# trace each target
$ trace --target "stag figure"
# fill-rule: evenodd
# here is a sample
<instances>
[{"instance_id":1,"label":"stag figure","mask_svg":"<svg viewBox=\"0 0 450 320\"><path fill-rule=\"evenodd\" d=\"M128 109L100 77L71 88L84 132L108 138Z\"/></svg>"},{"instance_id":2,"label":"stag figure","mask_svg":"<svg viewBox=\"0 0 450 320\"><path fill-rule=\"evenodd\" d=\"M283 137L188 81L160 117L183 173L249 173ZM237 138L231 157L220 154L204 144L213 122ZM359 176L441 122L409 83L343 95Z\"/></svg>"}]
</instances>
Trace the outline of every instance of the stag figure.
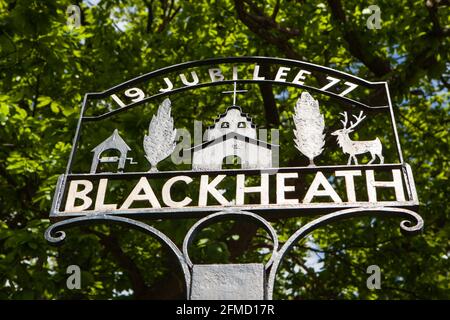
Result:
<instances>
[{"instance_id":1,"label":"stag figure","mask_svg":"<svg viewBox=\"0 0 450 320\"><path fill-rule=\"evenodd\" d=\"M353 129L367 116L363 116L362 110L358 116L353 115L355 122L351 122L349 127L347 127L348 117L346 112L340 114L344 116L344 121L340 120L343 125L343 129L338 130L333 132L332 135L337 136L338 145L341 147L343 152L350 155L349 157L347 165L350 165L353 158L354 163L358 164L357 160L356 155L365 153L370 152L372 159L367 163L370 164L376 159L376 155L380 160L380 164L384 163L384 158L382 155L382 145L378 137L374 140L366 141L354 141L350 139L349 134L354 131Z\"/></svg>"}]
</instances>

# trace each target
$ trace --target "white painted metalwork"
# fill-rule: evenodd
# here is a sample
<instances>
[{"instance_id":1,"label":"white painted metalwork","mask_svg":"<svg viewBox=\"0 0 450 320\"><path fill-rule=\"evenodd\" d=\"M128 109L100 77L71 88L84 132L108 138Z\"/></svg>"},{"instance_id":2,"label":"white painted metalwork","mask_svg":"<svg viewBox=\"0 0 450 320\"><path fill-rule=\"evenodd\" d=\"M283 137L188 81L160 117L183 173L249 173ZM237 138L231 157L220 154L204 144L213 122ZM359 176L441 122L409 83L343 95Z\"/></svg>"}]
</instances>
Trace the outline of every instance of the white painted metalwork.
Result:
<instances>
[{"instance_id":1,"label":"white painted metalwork","mask_svg":"<svg viewBox=\"0 0 450 320\"><path fill-rule=\"evenodd\" d=\"M337 130L332 133L332 135L337 136L338 145L341 147L344 153L349 154L349 157L347 165L350 165L353 159L355 164L359 164L357 160L356 155L365 153L370 152L372 159L367 163L370 164L376 159L376 155L380 159L380 163L383 164L384 162L384 158L382 155L382 146L381 142L378 137L376 139L368 141L355 141L350 139L349 134L354 131L353 129L367 116L363 116L362 110L358 116L353 115L356 121L355 122L351 122L349 127L347 127L348 117L346 112L340 114L344 116L344 121L341 121L343 125L343 129Z\"/></svg>"},{"instance_id":2,"label":"white painted metalwork","mask_svg":"<svg viewBox=\"0 0 450 320\"><path fill-rule=\"evenodd\" d=\"M322 153L325 142L325 134L323 133L325 128L324 116L320 113L319 104L307 91L303 91L295 106L295 113L293 117L295 127L294 132L295 138L294 140L296 148L310 160L310 165L314 165L313 159Z\"/></svg>"},{"instance_id":3,"label":"white painted metalwork","mask_svg":"<svg viewBox=\"0 0 450 320\"><path fill-rule=\"evenodd\" d=\"M174 121L171 115L171 102L167 97L159 107L156 115L154 115L150 123L148 135L145 135L143 144L146 155L146 159L150 162L151 166L150 171L157 171L157 164L162 160L168 157L173 151L176 145L175 141L176 133L176 129L174 129Z\"/></svg>"},{"instance_id":4,"label":"white painted metalwork","mask_svg":"<svg viewBox=\"0 0 450 320\"><path fill-rule=\"evenodd\" d=\"M111 163L118 162L118 171L120 172L124 171L126 160L130 160L130 163L135 164L132 158L127 158L127 154L131 149L122 138L119 134L117 129L115 129L112 135L106 139L92 150L94 154L91 166L90 173L97 173L97 168L99 163ZM101 157L102 153L110 150L115 150L120 153L120 157Z\"/></svg>"}]
</instances>

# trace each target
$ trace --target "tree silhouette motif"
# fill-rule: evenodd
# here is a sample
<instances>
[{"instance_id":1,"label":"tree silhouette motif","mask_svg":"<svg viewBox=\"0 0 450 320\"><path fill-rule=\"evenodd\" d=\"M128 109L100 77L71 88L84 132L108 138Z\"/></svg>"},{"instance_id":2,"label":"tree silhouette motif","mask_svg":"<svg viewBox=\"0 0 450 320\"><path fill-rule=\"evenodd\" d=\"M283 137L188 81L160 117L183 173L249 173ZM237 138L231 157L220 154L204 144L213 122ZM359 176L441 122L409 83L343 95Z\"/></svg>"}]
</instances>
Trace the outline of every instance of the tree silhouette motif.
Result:
<instances>
[{"instance_id":1,"label":"tree silhouette motif","mask_svg":"<svg viewBox=\"0 0 450 320\"><path fill-rule=\"evenodd\" d=\"M295 137L294 141L297 149L310 160L310 166L315 165L313 160L322 153L325 142L324 126L324 116L320 113L319 104L309 93L305 91L297 101L293 118L296 129L294 129L294 133Z\"/></svg>"},{"instance_id":2,"label":"tree silhouette motif","mask_svg":"<svg viewBox=\"0 0 450 320\"><path fill-rule=\"evenodd\" d=\"M156 116L154 114L149 125L149 134L144 136L143 144L147 159L151 165L150 171L158 171L157 164L162 160L168 157L173 151L176 145L175 141L176 133L176 129L174 129L174 122L171 116L171 102L167 97L159 106Z\"/></svg>"}]
</instances>

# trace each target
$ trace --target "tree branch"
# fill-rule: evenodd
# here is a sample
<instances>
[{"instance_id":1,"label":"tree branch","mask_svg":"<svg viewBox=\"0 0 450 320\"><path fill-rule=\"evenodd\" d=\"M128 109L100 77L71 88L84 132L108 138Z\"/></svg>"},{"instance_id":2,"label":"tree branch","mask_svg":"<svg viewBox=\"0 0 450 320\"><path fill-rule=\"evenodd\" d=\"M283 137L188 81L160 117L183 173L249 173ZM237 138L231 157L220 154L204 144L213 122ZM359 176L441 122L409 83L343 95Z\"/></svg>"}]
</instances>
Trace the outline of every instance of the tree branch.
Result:
<instances>
[{"instance_id":1,"label":"tree branch","mask_svg":"<svg viewBox=\"0 0 450 320\"><path fill-rule=\"evenodd\" d=\"M148 289L145 284L144 279L139 269L132 259L125 254L120 246L120 245L116 236L112 235L107 236L102 233L91 230L89 231L98 236L102 245L109 251L123 269L126 270L129 276L135 297L137 298L143 295Z\"/></svg>"},{"instance_id":2,"label":"tree branch","mask_svg":"<svg viewBox=\"0 0 450 320\"><path fill-rule=\"evenodd\" d=\"M269 130L269 128L278 127L280 124L279 115L273 91L273 88L271 84L259 84L260 90L263 99L266 121L266 126Z\"/></svg>"},{"instance_id":3,"label":"tree branch","mask_svg":"<svg viewBox=\"0 0 450 320\"><path fill-rule=\"evenodd\" d=\"M157 29L157 33L161 33L166 27L173 19L178 12L180 11L181 7L182 6L178 6L174 11L174 6L175 0L171 0L169 5L167 5L167 0L162 0L163 16L163 20L162 22Z\"/></svg>"},{"instance_id":4,"label":"tree branch","mask_svg":"<svg viewBox=\"0 0 450 320\"><path fill-rule=\"evenodd\" d=\"M409 88L423 72L429 69L429 67L437 63L437 54L441 52L446 52L444 38L448 36L450 32L448 28L443 29L440 24L437 11L439 6L445 6L449 4L449 1L428 0L426 5L432 25L432 30L428 31L424 37L425 46L419 52L411 54L404 63L394 70L390 87L394 95L403 93L405 88Z\"/></svg>"},{"instance_id":5,"label":"tree branch","mask_svg":"<svg viewBox=\"0 0 450 320\"><path fill-rule=\"evenodd\" d=\"M263 99L264 107L266 122L266 128L278 127L280 123L279 115L274 95L273 88L271 84L259 84L260 90ZM270 77L270 67L267 65L261 65L261 74L267 77Z\"/></svg>"},{"instance_id":6,"label":"tree branch","mask_svg":"<svg viewBox=\"0 0 450 320\"><path fill-rule=\"evenodd\" d=\"M365 43L361 34L356 30L354 26L349 23L346 16L340 0L327 0L333 16L341 27L341 31L345 40L346 40L350 53L361 61L375 76L380 77L385 75L391 71L391 67L389 61L378 56L372 53L369 46Z\"/></svg>"},{"instance_id":7,"label":"tree branch","mask_svg":"<svg viewBox=\"0 0 450 320\"><path fill-rule=\"evenodd\" d=\"M277 0L272 13L271 18L274 22L276 19L276 17L279 11L280 1L281 0Z\"/></svg>"},{"instance_id":8,"label":"tree branch","mask_svg":"<svg viewBox=\"0 0 450 320\"><path fill-rule=\"evenodd\" d=\"M181 298L184 291L181 280L172 272L169 273L164 277L156 282L152 287L148 287L145 283L145 280L140 270L133 260L123 251L117 237L113 235L106 235L89 228L89 232L99 237L101 243L108 252L110 252L121 268L122 268L128 273L135 299L150 299L154 300L169 299L177 299ZM167 268L171 270L173 264L171 260Z\"/></svg>"},{"instance_id":9,"label":"tree branch","mask_svg":"<svg viewBox=\"0 0 450 320\"><path fill-rule=\"evenodd\" d=\"M154 19L153 4L153 0L150 1L150 2L146 0L144 2L147 8L148 15L147 16L146 33L150 33L152 24L153 24Z\"/></svg>"},{"instance_id":10,"label":"tree branch","mask_svg":"<svg viewBox=\"0 0 450 320\"><path fill-rule=\"evenodd\" d=\"M232 240L226 241L227 245L230 252L230 259L232 262L236 262L236 259L246 251L250 246L251 242L253 238L256 234L258 228L259 227L252 223L243 222L235 222L233 226L230 230L227 235L239 235L239 241Z\"/></svg>"},{"instance_id":11,"label":"tree branch","mask_svg":"<svg viewBox=\"0 0 450 320\"><path fill-rule=\"evenodd\" d=\"M254 8L254 4L248 0L234 0L236 10L239 19L254 33L269 43L277 47L281 51L285 53L288 58L302 60L303 57L296 52L289 43L288 40L294 36L297 36L301 33L297 30L293 30L281 27L269 17L265 16L259 9ZM246 11L244 2L251 5L251 7L256 14L252 14Z\"/></svg>"}]
</instances>

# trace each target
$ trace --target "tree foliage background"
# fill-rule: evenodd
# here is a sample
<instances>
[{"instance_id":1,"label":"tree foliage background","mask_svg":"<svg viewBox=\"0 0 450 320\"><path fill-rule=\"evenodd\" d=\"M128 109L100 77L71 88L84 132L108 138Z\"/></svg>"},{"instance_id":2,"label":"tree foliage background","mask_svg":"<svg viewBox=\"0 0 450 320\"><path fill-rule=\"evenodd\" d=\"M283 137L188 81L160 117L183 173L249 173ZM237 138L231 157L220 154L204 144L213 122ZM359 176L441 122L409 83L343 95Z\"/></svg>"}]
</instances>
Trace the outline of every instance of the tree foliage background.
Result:
<instances>
[{"instance_id":1,"label":"tree foliage background","mask_svg":"<svg viewBox=\"0 0 450 320\"><path fill-rule=\"evenodd\" d=\"M173 260L154 240L126 228L98 226L71 229L63 246L55 249L46 243L42 234L49 225L48 215L57 178L65 169L84 93L104 90L131 78L175 63L212 57L255 55L284 57L307 61L349 72L369 80L381 80L389 82L405 159L412 167L421 203L420 213L426 221L423 234L413 237L401 236L397 219L353 219L318 230L295 248L283 264L277 281L275 298L283 299L450 299L450 211L447 204L449 168L448 114L450 9L447 0L380 0L373 3L353 0L304 1L208 0L189 1L169 0L104 0L100 1L32 0L0 0L0 299L88 299L109 298L164 299L183 298L183 282ZM223 223L203 232L192 253L196 261L221 262L252 261L267 258L263 250L268 243L256 226L240 223ZM292 118L293 108L284 109L275 89L260 86L264 105L260 120L269 127L283 128L283 119ZM180 244L192 220L151 222ZM82 271L82 289L69 291L66 286L66 267L72 264L78 264ZM381 29L368 29L363 9L370 4L377 4L381 10ZM377 264L382 270L381 290L367 290L367 266ZM78 4L82 12L81 27L71 30L66 24L66 9L69 4ZM276 223L281 242L308 219L300 218ZM177 117L191 123L196 116L188 107Z\"/></svg>"}]
</instances>

